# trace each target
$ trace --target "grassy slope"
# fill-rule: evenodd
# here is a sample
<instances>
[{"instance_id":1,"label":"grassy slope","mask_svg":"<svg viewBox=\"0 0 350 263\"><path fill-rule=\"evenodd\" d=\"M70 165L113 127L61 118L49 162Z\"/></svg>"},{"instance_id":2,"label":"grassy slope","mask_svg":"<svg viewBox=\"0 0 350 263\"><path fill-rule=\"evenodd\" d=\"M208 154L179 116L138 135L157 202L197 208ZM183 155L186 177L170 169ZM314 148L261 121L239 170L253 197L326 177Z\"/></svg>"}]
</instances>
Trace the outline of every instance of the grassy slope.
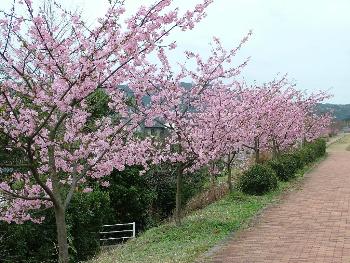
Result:
<instances>
[{"instance_id":1,"label":"grassy slope","mask_svg":"<svg viewBox=\"0 0 350 263\"><path fill-rule=\"evenodd\" d=\"M291 187L297 180L293 182L279 183L279 188L275 191L263 196L251 196L245 195L239 192L234 192L223 199L215 203L184 218L182 226L178 227L171 223L165 224L147 231L137 238L113 250L103 253L97 258L90 262L99 263L116 262L120 263L125 262L150 262L154 263L159 262L165 263L170 262L192 262L231 233L247 226L250 220L263 208L278 199L280 193ZM301 179L302 175L311 167L307 167L300 172L297 178Z\"/></svg>"}]
</instances>

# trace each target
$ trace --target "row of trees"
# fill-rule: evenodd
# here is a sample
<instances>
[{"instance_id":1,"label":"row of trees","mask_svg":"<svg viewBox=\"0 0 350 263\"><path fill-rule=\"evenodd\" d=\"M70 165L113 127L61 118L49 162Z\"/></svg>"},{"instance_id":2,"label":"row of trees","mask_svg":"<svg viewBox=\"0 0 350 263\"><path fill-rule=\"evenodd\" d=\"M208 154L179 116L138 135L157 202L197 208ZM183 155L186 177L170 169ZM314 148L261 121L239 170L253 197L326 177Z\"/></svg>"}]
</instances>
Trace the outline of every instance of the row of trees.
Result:
<instances>
[{"instance_id":1,"label":"row of trees","mask_svg":"<svg viewBox=\"0 0 350 263\"><path fill-rule=\"evenodd\" d=\"M108 176L115 170L122 171L126 166L141 165L146 170L153 166L170 165L177 176L176 222L181 223L181 189L183 176L204 166L214 167L217 160L224 160L227 167L229 184L231 189L231 168L235 155L244 149L252 149L258 162L261 151L270 150L277 155L285 149L295 146L302 140L313 140L325 132L330 120L329 116L315 116L314 106L328 96L322 92L308 96L294 88L285 76L260 86L249 86L237 78L247 61L233 67L232 60L251 34L247 35L235 49L225 50L218 39L214 38L211 55L206 59L192 52L186 52L186 59L194 61L195 67L188 68L184 63L177 72L168 60L168 52L176 47L175 43L166 44L166 39L173 29L190 30L205 17L205 11L212 1L206 0L185 12L173 7L171 0L161 0L149 7L142 6L135 14L126 19L124 1L112 1L106 13L94 26L87 25L78 13L68 12L56 3L47 1L39 7L33 6L31 0L15 1L12 10L0 12L3 17L0 21L0 52L1 70L0 103L0 133L5 155L12 157L0 160L0 189L2 201L0 207L0 220L19 223L30 220L39 223L45 218L36 218L32 212L38 209L53 207L56 221L59 252L59 262L68 262L67 232L65 214L75 192L89 192L92 180L108 188ZM141 136L140 127L156 124L167 130L164 138L147 137ZM183 79L192 79L191 87L182 84ZM94 102L102 103L105 107L98 107L94 107ZM159 59L153 64L155 55Z\"/></svg>"}]
</instances>

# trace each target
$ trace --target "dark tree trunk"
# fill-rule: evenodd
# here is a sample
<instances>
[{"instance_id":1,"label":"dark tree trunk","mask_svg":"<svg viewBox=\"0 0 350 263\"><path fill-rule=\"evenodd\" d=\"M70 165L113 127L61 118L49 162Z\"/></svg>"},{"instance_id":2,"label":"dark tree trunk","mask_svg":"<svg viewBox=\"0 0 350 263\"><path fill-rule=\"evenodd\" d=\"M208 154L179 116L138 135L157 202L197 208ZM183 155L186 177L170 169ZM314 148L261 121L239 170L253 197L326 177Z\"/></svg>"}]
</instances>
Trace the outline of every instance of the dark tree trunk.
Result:
<instances>
[{"instance_id":1,"label":"dark tree trunk","mask_svg":"<svg viewBox=\"0 0 350 263\"><path fill-rule=\"evenodd\" d=\"M260 163L260 151L259 138L257 137L255 137L254 143L255 157L255 161L256 163Z\"/></svg>"},{"instance_id":2,"label":"dark tree trunk","mask_svg":"<svg viewBox=\"0 0 350 263\"><path fill-rule=\"evenodd\" d=\"M212 171L210 178L212 186L213 185L215 185L216 181L216 176L214 172L215 170L215 164L213 161L211 165Z\"/></svg>"},{"instance_id":3,"label":"dark tree trunk","mask_svg":"<svg viewBox=\"0 0 350 263\"><path fill-rule=\"evenodd\" d=\"M276 145L277 157L280 157L281 153L280 147L279 144L276 143Z\"/></svg>"},{"instance_id":4,"label":"dark tree trunk","mask_svg":"<svg viewBox=\"0 0 350 263\"><path fill-rule=\"evenodd\" d=\"M302 145L302 147L306 145L307 143L307 141L306 136L303 136Z\"/></svg>"},{"instance_id":5,"label":"dark tree trunk","mask_svg":"<svg viewBox=\"0 0 350 263\"><path fill-rule=\"evenodd\" d=\"M48 162L52 184L52 191L53 193L52 200L54 204L54 208L56 224L58 249L59 250L58 259L58 263L68 263L69 261L68 245L67 236L67 228L65 218L66 206L62 200L59 178L57 172L55 158L55 144L48 146ZM56 137L56 129L50 132L49 137L51 142L54 142Z\"/></svg>"},{"instance_id":6,"label":"dark tree trunk","mask_svg":"<svg viewBox=\"0 0 350 263\"><path fill-rule=\"evenodd\" d=\"M69 261L68 247L67 236L67 230L65 218L65 212L63 208L61 207L56 207L55 205L54 209L55 213L56 225L57 233L57 237L59 252L59 257L58 262L61 263L68 263Z\"/></svg>"},{"instance_id":7,"label":"dark tree trunk","mask_svg":"<svg viewBox=\"0 0 350 263\"><path fill-rule=\"evenodd\" d=\"M176 202L175 217L175 221L177 225L181 225L182 206L182 195L183 177L183 169L181 165L178 169L177 167L177 181L176 198Z\"/></svg>"},{"instance_id":8,"label":"dark tree trunk","mask_svg":"<svg viewBox=\"0 0 350 263\"><path fill-rule=\"evenodd\" d=\"M227 155L226 169L227 171L227 182L228 188L230 192L233 192L232 175L232 164L233 160L235 157L237 153L238 152L232 152Z\"/></svg>"},{"instance_id":9,"label":"dark tree trunk","mask_svg":"<svg viewBox=\"0 0 350 263\"><path fill-rule=\"evenodd\" d=\"M227 174L228 172L227 181L228 187L230 192L234 191L233 190L232 177L232 171L231 166L229 163L227 166Z\"/></svg>"},{"instance_id":10,"label":"dark tree trunk","mask_svg":"<svg viewBox=\"0 0 350 263\"><path fill-rule=\"evenodd\" d=\"M279 156L278 149L276 142L276 140L274 139L272 140L273 148L273 158L277 158Z\"/></svg>"}]
</instances>

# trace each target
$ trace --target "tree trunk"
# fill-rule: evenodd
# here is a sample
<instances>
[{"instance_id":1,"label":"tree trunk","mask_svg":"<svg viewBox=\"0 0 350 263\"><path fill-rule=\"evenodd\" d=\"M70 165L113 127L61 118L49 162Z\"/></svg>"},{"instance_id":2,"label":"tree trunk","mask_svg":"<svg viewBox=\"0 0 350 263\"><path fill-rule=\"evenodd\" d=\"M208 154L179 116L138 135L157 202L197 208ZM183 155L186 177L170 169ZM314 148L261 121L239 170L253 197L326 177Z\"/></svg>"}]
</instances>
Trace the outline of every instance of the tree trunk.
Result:
<instances>
[{"instance_id":1,"label":"tree trunk","mask_svg":"<svg viewBox=\"0 0 350 263\"><path fill-rule=\"evenodd\" d=\"M55 159L55 144L53 144L48 147L48 161L51 178L52 183L52 187L54 208L56 222L57 238L59 252L58 259L58 263L68 263L69 261L68 245L67 238L67 229L66 225L65 216L66 207L64 203L61 196L59 178L57 174L56 164ZM56 131L51 131L49 137L51 142L55 141Z\"/></svg>"},{"instance_id":2,"label":"tree trunk","mask_svg":"<svg viewBox=\"0 0 350 263\"><path fill-rule=\"evenodd\" d=\"M56 226L57 232L57 237L59 252L59 257L58 262L61 263L68 263L69 261L68 247L67 236L67 230L65 218L65 212L63 208L61 207L56 207L56 205L54 209L55 211Z\"/></svg>"},{"instance_id":3,"label":"tree trunk","mask_svg":"<svg viewBox=\"0 0 350 263\"><path fill-rule=\"evenodd\" d=\"M211 165L212 167L211 166L212 172L210 177L211 183L213 185L217 184L216 183L216 176L214 172L215 172L215 164L213 161Z\"/></svg>"},{"instance_id":4,"label":"tree trunk","mask_svg":"<svg viewBox=\"0 0 350 263\"><path fill-rule=\"evenodd\" d=\"M276 143L276 145L277 157L280 157L281 156L281 152L279 144Z\"/></svg>"},{"instance_id":5,"label":"tree trunk","mask_svg":"<svg viewBox=\"0 0 350 263\"><path fill-rule=\"evenodd\" d=\"M182 167L179 167L177 170L177 184L176 197L176 201L175 220L177 226L181 225L182 199L182 187L183 175L183 171Z\"/></svg>"},{"instance_id":6,"label":"tree trunk","mask_svg":"<svg viewBox=\"0 0 350 263\"><path fill-rule=\"evenodd\" d=\"M307 144L307 140L305 134L303 137L302 143L302 147L303 147Z\"/></svg>"},{"instance_id":7,"label":"tree trunk","mask_svg":"<svg viewBox=\"0 0 350 263\"><path fill-rule=\"evenodd\" d=\"M232 176L232 174L231 165L228 165L227 169L228 175L227 179L228 187L230 192L233 192Z\"/></svg>"},{"instance_id":8,"label":"tree trunk","mask_svg":"<svg viewBox=\"0 0 350 263\"><path fill-rule=\"evenodd\" d=\"M254 145L255 153L255 161L256 163L260 163L260 150L259 139L257 136L255 139L255 147Z\"/></svg>"},{"instance_id":9,"label":"tree trunk","mask_svg":"<svg viewBox=\"0 0 350 263\"><path fill-rule=\"evenodd\" d=\"M227 182L230 193L231 192L233 191L232 176L231 162L231 158L230 153L227 158L227 165L226 170L227 168Z\"/></svg>"},{"instance_id":10,"label":"tree trunk","mask_svg":"<svg viewBox=\"0 0 350 263\"><path fill-rule=\"evenodd\" d=\"M272 139L273 149L273 158L277 158L279 154L278 155L278 151L275 139Z\"/></svg>"}]
</instances>

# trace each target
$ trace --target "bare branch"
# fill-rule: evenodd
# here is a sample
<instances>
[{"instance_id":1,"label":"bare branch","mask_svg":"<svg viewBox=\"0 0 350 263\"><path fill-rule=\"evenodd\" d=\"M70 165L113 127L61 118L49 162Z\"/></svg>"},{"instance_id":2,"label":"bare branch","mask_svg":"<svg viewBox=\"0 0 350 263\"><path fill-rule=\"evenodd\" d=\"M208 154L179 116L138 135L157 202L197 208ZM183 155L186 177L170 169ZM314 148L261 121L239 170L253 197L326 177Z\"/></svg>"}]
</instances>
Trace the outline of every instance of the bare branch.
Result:
<instances>
[{"instance_id":1,"label":"bare branch","mask_svg":"<svg viewBox=\"0 0 350 263\"><path fill-rule=\"evenodd\" d=\"M8 191L4 189L0 188L0 192L2 192L6 194L4 195L8 195L13 198L17 198L27 200L36 200L51 201L51 199L46 197L36 196L26 196L18 194L17 193Z\"/></svg>"}]
</instances>

